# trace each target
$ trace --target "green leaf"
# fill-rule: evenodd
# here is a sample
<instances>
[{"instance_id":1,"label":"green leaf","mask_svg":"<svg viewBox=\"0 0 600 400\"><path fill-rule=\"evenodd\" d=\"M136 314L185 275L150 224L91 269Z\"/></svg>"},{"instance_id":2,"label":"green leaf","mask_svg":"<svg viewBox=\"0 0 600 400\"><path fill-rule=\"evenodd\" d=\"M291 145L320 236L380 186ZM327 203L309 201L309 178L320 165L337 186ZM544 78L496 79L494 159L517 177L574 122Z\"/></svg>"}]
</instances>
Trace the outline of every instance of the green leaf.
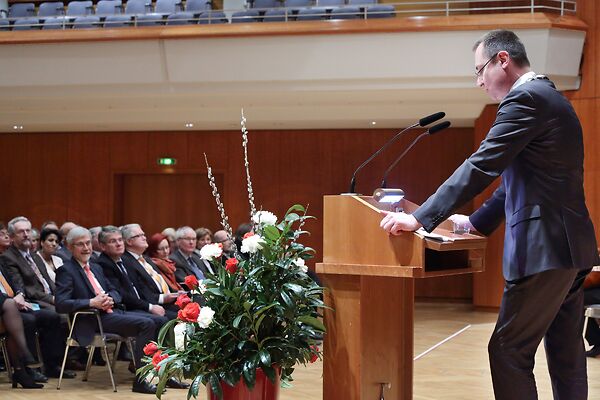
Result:
<instances>
[{"instance_id":1,"label":"green leaf","mask_svg":"<svg viewBox=\"0 0 600 400\"><path fill-rule=\"evenodd\" d=\"M271 357L269 353L266 349L262 349L259 353L259 357L261 362L263 366L267 366L267 367L271 366Z\"/></svg>"},{"instance_id":2,"label":"green leaf","mask_svg":"<svg viewBox=\"0 0 600 400\"><path fill-rule=\"evenodd\" d=\"M160 330L157 341L160 347L161 346L162 346L166 335L171 332L175 324L176 324L181 321L177 319L173 319L164 324Z\"/></svg>"},{"instance_id":3,"label":"green leaf","mask_svg":"<svg viewBox=\"0 0 600 400\"><path fill-rule=\"evenodd\" d=\"M289 308L293 308L294 307L294 303L287 293L283 290L282 290L280 294L280 295L284 302Z\"/></svg>"},{"instance_id":4,"label":"green leaf","mask_svg":"<svg viewBox=\"0 0 600 400\"><path fill-rule=\"evenodd\" d=\"M252 306L252 303L248 301L245 301L243 305L243 308L246 310L244 311L249 311Z\"/></svg>"},{"instance_id":5,"label":"green leaf","mask_svg":"<svg viewBox=\"0 0 600 400\"><path fill-rule=\"evenodd\" d=\"M261 308L256 312L254 313L254 317L255 319L271 308L277 305L277 303L275 302Z\"/></svg>"},{"instance_id":6,"label":"green leaf","mask_svg":"<svg viewBox=\"0 0 600 400\"><path fill-rule=\"evenodd\" d=\"M284 287L288 288L297 294L300 295L303 293L304 289L303 287L297 284L293 283L287 283L283 285L285 286Z\"/></svg>"},{"instance_id":7,"label":"green leaf","mask_svg":"<svg viewBox=\"0 0 600 400\"><path fill-rule=\"evenodd\" d=\"M306 324L322 331L325 331L325 327L321 320L318 319L310 316L300 316L299 318L298 316L298 321Z\"/></svg>"},{"instance_id":8,"label":"green leaf","mask_svg":"<svg viewBox=\"0 0 600 400\"><path fill-rule=\"evenodd\" d=\"M244 317L244 314L240 314L242 315L238 315L233 321L232 325L234 328L238 328L242 318Z\"/></svg>"},{"instance_id":9,"label":"green leaf","mask_svg":"<svg viewBox=\"0 0 600 400\"><path fill-rule=\"evenodd\" d=\"M297 221L301 218L298 214L294 213L291 213L287 215L286 214L285 221L289 222L293 222Z\"/></svg>"},{"instance_id":10,"label":"green leaf","mask_svg":"<svg viewBox=\"0 0 600 400\"><path fill-rule=\"evenodd\" d=\"M190 386L190 388L188 392L187 399L188 400L193 396L195 398L198 396L199 388L202 381L203 375L201 374L195 377Z\"/></svg>"},{"instance_id":11,"label":"green leaf","mask_svg":"<svg viewBox=\"0 0 600 400\"><path fill-rule=\"evenodd\" d=\"M252 361L248 360L244 363L243 370L243 375L246 386L250 389L251 389L255 386L256 374L256 366Z\"/></svg>"},{"instance_id":12,"label":"green leaf","mask_svg":"<svg viewBox=\"0 0 600 400\"><path fill-rule=\"evenodd\" d=\"M211 388L212 392L220 399L224 398L223 397L222 391L221 387L220 382L216 374L212 373L209 376L209 381Z\"/></svg>"},{"instance_id":13,"label":"green leaf","mask_svg":"<svg viewBox=\"0 0 600 400\"><path fill-rule=\"evenodd\" d=\"M263 228L263 233L266 238L272 241L277 241L275 240L279 239L280 234L279 231L276 226L270 225L268 225Z\"/></svg>"},{"instance_id":14,"label":"green leaf","mask_svg":"<svg viewBox=\"0 0 600 400\"><path fill-rule=\"evenodd\" d=\"M303 213L305 212L305 208L301 205L299 204L295 204L288 209L285 215L287 216L290 213L294 211L297 211Z\"/></svg>"},{"instance_id":15,"label":"green leaf","mask_svg":"<svg viewBox=\"0 0 600 400\"><path fill-rule=\"evenodd\" d=\"M254 326L254 331L257 332L258 332L259 329L262 322L266 315L267 314L262 314L255 323Z\"/></svg>"}]
</instances>

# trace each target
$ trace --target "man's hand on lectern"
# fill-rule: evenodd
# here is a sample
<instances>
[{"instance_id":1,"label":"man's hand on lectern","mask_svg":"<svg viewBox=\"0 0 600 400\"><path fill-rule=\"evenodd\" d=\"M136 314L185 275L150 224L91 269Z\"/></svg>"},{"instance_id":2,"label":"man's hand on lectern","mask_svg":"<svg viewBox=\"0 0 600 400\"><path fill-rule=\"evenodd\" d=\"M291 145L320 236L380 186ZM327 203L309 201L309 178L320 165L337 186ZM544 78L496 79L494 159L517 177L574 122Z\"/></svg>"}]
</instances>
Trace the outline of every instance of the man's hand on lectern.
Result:
<instances>
[{"instance_id":1,"label":"man's hand on lectern","mask_svg":"<svg viewBox=\"0 0 600 400\"><path fill-rule=\"evenodd\" d=\"M387 232L394 235L400 235L404 231L414 231L418 229L422 226L416 219L413 215L402 212L397 212L381 211L379 212L385 215L380 224L381 228Z\"/></svg>"}]
</instances>

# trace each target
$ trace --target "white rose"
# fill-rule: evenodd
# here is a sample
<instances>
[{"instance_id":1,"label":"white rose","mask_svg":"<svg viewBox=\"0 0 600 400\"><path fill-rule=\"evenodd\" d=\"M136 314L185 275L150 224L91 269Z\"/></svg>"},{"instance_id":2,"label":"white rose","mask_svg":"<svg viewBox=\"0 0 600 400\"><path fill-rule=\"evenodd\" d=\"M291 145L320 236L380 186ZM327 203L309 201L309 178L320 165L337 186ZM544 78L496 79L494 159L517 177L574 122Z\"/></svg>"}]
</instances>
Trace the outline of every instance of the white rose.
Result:
<instances>
[{"instance_id":1,"label":"white rose","mask_svg":"<svg viewBox=\"0 0 600 400\"><path fill-rule=\"evenodd\" d=\"M305 264L305 260L301 258L297 258L297 259L293 261L293 265L294 264L299 267L300 270L305 273L308 271L308 267Z\"/></svg>"},{"instance_id":2,"label":"white rose","mask_svg":"<svg viewBox=\"0 0 600 400\"><path fill-rule=\"evenodd\" d=\"M209 261L222 255L222 245L219 243L212 243L214 244L210 244L203 246L200 250L200 252L201 258Z\"/></svg>"},{"instance_id":3,"label":"white rose","mask_svg":"<svg viewBox=\"0 0 600 400\"><path fill-rule=\"evenodd\" d=\"M175 324L174 330L175 342L175 346L178 351L183 351L185 348L186 330L186 323L180 323L176 325Z\"/></svg>"},{"instance_id":4,"label":"white rose","mask_svg":"<svg viewBox=\"0 0 600 400\"><path fill-rule=\"evenodd\" d=\"M199 280L198 287L198 291L202 294L203 294L207 291L207 287L203 282L203 280Z\"/></svg>"},{"instance_id":5,"label":"white rose","mask_svg":"<svg viewBox=\"0 0 600 400\"><path fill-rule=\"evenodd\" d=\"M205 307L201 307L200 312L198 316L197 322L201 328L207 328L211 323L213 319L213 317L215 313L210 307L206 306Z\"/></svg>"},{"instance_id":6,"label":"white rose","mask_svg":"<svg viewBox=\"0 0 600 400\"><path fill-rule=\"evenodd\" d=\"M266 243L264 239L260 235L254 234L242 240L241 253L255 253L264 247L262 245Z\"/></svg>"},{"instance_id":7,"label":"white rose","mask_svg":"<svg viewBox=\"0 0 600 400\"><path fill-rule=\"evenodd\" d=\"M270 225L275 225L277 222L277 216L272 213L268 211L258 211L253 215L252 219L255 224Z\"/></svg>"}]
</instances>

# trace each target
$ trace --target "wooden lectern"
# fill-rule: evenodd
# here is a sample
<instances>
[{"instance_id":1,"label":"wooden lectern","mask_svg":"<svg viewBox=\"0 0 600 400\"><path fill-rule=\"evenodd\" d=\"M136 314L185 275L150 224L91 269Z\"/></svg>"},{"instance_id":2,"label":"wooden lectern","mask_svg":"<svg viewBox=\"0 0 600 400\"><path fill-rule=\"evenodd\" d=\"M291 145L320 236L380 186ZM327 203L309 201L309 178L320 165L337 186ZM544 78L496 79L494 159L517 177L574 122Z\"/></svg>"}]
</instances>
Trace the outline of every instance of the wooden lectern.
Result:
<instances>
[{"instance_id":1,"label":"wooden lectern","mask_svg":"<svg viewBox=\"0 0 600 400\"><path fill-rule=\"evenodd\" d=\"M384 383L386 400L412 400L413 372L413 335L414 279L483 271L486 239L472 234L455 235L450 222L445 220L434 232L452 239L446 242L426 238L416 233L406 232L398 236L390 236L379 227L382 216L378 210L389 209L388 205L380 204L368 196L339 195L324 197L324 239L323 262L316 265L316 271L322 277L327 288L325 301L334 309L325 311L326 335L324 345L324 400L378 400ZM405 212L412 213L418 206L403 199L399 204Z\"/></svg>"}]
</instances>

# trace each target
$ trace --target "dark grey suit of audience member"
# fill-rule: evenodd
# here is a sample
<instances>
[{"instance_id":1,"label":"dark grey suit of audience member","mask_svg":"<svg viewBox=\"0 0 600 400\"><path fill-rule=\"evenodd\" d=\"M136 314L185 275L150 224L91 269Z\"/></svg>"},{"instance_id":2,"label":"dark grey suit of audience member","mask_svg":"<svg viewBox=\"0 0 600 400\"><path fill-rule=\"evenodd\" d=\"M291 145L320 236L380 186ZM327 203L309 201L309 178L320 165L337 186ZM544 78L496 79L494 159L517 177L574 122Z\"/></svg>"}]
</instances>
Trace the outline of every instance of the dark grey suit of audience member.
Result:
<instances>
[{"instance_id":1,"label":"dark grey suit of audience member","mask_svg":"<svg viewBox=\"0 0 600 400\"><path fill-rule=\"evenodd\" d=\"M72 255L70 251L67 247L61 246L56 250L55 255L61 258L65 262L70 261L72 257Z\"/></svg>"},{"instance_id":2,"label":"dark grey suit of audience member","mask_svg":"<svg viewBox=\"0 0 600 400\"><path fill-rule=\"evenodd\" d=\"M55 290L54 284L47 273L46 267L42 261L42 266L36 263L41 274L48 284L51 290L51 294L46 293L43 285L40 281L27 260L23 256L16 247L11 246L0 256L3 260L7 274L15 284L22 288L27 298L32 301L39 303L41 307L53 309L53 294ZM32 254L32 260L35 262Z\"/></svg>"},{"instance_id":3,"label":"dark grey suit of audience member","mask_svg":"<svg viewBox=\"0 0 600 400\"><path fill-rule=\"evenodd\" d=\"M165 316L169 319L176 319L179 309L175 304L160 304L159 300L161 293L153 279L141 265L139 261L132 256L127 250L121 257L131 280L137 289L142 300L154 304L159 304L165 309ZM161 272L148 256L144 256L145 261L153 268L155 272L159 273Z\"/></svg>"},{"instance_id":4,"label":"dark grey suit of audience member","mask_svg":"<svg viewBox=\"0 0 600 400\"><path fill-rule=\"evenodd\" d=\"M127 311L138 313L153 320L158 329L168 322L168 318L153 314L149 312L150 303L142 299L137 288L129 277L126 268L124 274L117 264L105 253L101 253L97 258L97 262L101 267L105 276L113 287L118 291L122 298L122 303Z\"/></svg>"},{"instance_id":5,"label":"dark grey suit of audience member","mask_svg":"<svg viewBox=\"0 0 600 400\"><path fill-rule=\"evenodd\" d=\"M115 306L111 314L100 310L100 317L105 332L118 334L125 337L135 337L134 359L137 367L141 366L141 359L143 355L143 348L147 343L155 338L156 327L152 319L118 309L121 297L117 290L111 285L102 272L102 268L96 264L90 263L90 268L96 279L104 291L114 300ZM83 269L77 261L72 259L57 270L56 283L56 310L62 313L72 313L90 308L90 300L96 296L95 292ZM74 336L81 346L86 346L92 342L94 334L98 331L96 319L92 317L78 319L74 332Z\"/></svg>"},{"instance_id":6,"label":"dark grey suit of audience member","mask_svg":"<svg viewBox=\"0 0 600 400\"><path fill-rule=\"evenodd\" d=\"M534 354L541 339L545 337L548 365L556 399L584 399L587 395L586 367L581 335L583 302L582 282L589 269L598 262L597 246L593 227L585 203L583 185L583 138L580 123L571 105L549 80L542 78L528 81L510 91L500 104L495 122L482 144L413 215L430 232L456 209L479 193L501 175L503 183L494 193L469 219L478 232L489 235L506 219L503 267L506 286L496 327L489 344L492 375L496 399L537 399L532 371Z\"/></svg>"},{"instance_id":7,"label":"dark grey suit of audience member","mask_svg":"<svg viewBox=\"0 0 600 400\"><path fill-rule=\"evenodd\" d=\"M192 267L188 261L184 256L179 250L175 250L169 257L176 265L175 276L177 281L181 283L184 282L185 277L189 275L195 276L199 279L203 279L206 274L214 271L209 271L207 264L205 264L205 260L202 260L197 254L193 253L190 257L199 269L203 275L198 274L197 272L193 271ZM210 268L214 268L211 265Z\"/></svg>"}]
</instances>

